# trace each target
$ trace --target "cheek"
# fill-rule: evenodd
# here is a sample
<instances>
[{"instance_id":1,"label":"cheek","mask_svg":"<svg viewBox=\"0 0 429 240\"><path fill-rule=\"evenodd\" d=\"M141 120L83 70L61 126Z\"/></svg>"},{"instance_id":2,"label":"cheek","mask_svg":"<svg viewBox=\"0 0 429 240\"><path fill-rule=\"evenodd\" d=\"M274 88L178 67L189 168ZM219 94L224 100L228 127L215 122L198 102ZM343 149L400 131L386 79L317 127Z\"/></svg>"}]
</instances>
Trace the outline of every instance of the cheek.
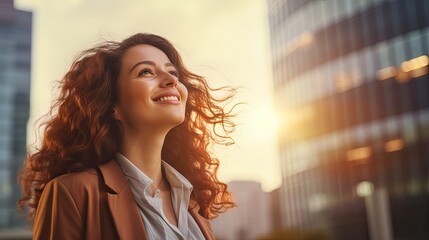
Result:
<instances>
[{"instance_id":1,"label":"cheek","mask_svg":"<svg viewBox=\"0 0 429 240\"><path fill-rule=\"evenodd\" d=\"M127 106L131 106L135 104L137 95L133 90L129 90L127 91L122 91L121 94L120 99L121 105L125 108Z\"/></svg>"},{"instance_id":2,"label":"cheek","mask_svg":"<svg viewBox=\"0 0 429 240\"><path fill-rule=\"evenodd\" d=\"M147 109L150 104L147 100L146 96L148 95L147 91L144 91L144 89L139 88L136 86L128 86L127 90L121 92L121 96L119 96L120 100L119 104L119 108L118 110L122 116L124 121L128 122L135 118L140 118L141 114L144 114L145 111L142 111L142 109Z\"/></svg>"},{"instance_id":3,"label":"cheek","mask_svg":"<svg viewBox=\"0 0 429 240\"><path fill-rule=\"evenodd\" d=\"M134 104L138 104L139 102L146 101L149 97L149 87L143 84L139 83L134 83L136 84L130 84L125 91L122 91L122 100L123 98L125 104L129 104L133 105Z\"/></svg>"},{"instance_id":4,"label":"cheek","mask_svg":"<svg viewBox=\"0 0 429 240\"><path fill-rule=\"evenodd\" d=\"M181 95L183 100L186 102L187 102L188 95L188 91L186 87L182 84L180 88Z\"/></svg>"}]
</instances>

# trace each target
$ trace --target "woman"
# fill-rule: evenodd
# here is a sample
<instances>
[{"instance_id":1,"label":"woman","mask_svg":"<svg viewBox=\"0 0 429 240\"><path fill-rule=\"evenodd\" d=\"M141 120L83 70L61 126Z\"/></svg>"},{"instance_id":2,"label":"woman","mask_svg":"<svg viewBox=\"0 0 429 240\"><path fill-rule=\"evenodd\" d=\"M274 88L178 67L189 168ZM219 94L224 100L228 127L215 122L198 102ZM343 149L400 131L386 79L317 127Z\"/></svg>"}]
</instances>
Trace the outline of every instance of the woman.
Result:
<instances>
[{"instance_id":1,"label":"woman","mask_svg":"<svg viewBox=\"0 0 429 240\"><path fill-rule=\"evenodd\" d=\"M21 207L28 207L34 223L34 239L214 239L208 220L234 205L226 185L217 179L218 160L208 154L210 140L220 144L230 144L232 139L227 136L234 128L231 112L226 112L218 104L231 98L232 92L224 99L214 99L204 78L188 71L172 44L160 36L139 33L119 42L108 42L83 52L74 63L61 82L61 92L51 111L56 113L47 122L41 148L29 155L20 177L23 188L23 196L19 203ZM224 134L218 134L219 125Z\"/></svg>"}]
</instances>

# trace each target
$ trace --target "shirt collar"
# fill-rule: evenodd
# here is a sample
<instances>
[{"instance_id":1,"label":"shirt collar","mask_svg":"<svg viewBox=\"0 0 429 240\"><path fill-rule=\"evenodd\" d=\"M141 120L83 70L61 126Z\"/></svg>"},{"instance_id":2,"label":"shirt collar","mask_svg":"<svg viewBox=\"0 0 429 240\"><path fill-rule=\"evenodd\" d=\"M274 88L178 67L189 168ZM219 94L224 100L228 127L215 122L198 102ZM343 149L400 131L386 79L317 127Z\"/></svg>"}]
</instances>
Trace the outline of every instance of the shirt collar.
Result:
<instances>
[{"instance_id":1,"label":"shirt collar","mask_svg":"<svg viewBox=\"0 0 429 240\"><path fill-rule=\"evenodd\" d=\"M162 160L162 162L166 176L167 180L170 184L171 187L176 188L182 188L182 187L191 191L192 191L193 187L191 183L179 172L166 162Z\"/></svg>"},{"instance_id":2,"label":"shirt collar","mask_svg":"<svg viewBox=\"0 0 429 240\"><path fill-rule=\"evenodd\" d=\"M117 151L116 155L116 159L123 172L127 177L135 180L142 184L145 191L154 181L150 178L136 166L127 158L123 155ZM183 188L192 191L193 187L191 183L179 172L166 162L162 160L162 164L167 180L172 188Z\"/></svg>"}]
</instances>

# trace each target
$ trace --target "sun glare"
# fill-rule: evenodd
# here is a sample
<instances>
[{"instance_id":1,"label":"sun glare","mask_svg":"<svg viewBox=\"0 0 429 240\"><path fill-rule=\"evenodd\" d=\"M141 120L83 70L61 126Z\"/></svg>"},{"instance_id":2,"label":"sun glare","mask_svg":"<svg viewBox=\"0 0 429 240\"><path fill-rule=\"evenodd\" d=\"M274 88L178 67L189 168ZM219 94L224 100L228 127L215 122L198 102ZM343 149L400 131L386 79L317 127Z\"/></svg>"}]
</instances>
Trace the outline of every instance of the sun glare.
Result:
<instances>
[{"instance_id":1,"label":"sun glare","mask_svg":"<svg viewBox=\"0 0 429 240\"><path fill-rule=\"evenodd\" d=\"M279 114L270 106L266 105L261 105L254 108L249 113L249 118L248 122L252 130L259 134L264 135L268 135L272 136L276 134L279 128L280 122Z\"/></svg>"}]
</instances>

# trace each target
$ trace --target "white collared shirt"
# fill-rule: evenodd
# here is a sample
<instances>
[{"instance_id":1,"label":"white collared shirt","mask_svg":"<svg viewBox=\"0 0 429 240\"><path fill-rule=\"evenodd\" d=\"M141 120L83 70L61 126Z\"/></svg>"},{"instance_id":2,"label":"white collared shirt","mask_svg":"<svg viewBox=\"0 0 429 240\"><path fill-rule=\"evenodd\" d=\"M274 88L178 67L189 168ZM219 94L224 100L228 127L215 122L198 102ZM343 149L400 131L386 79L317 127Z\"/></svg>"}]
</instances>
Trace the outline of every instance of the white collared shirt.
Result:
<instances>
[{"instance_id":1,"label":"white collared shirt","mask_svg":"<svg viewBox=\"0 0 429 240\"><path fill-rule=\"evenodd\" d=\"M151 189L153 182L149 177L134 165L131 161L121 154L117 152L116 157L119 165L128 181L139 209L144 224L148 239L178 239L182 240L193 239L198 240L205 239L200 229L188 210L191 192L193 188L192 184L181 174L166 162L162 161L166 179L169 183L171 187L171 198L173 207L178 223L177 227L168 221L164 213L162 205L162 200L159 196L159 192L155 193L154 198Z\"/></svg>"}]
</instances>

